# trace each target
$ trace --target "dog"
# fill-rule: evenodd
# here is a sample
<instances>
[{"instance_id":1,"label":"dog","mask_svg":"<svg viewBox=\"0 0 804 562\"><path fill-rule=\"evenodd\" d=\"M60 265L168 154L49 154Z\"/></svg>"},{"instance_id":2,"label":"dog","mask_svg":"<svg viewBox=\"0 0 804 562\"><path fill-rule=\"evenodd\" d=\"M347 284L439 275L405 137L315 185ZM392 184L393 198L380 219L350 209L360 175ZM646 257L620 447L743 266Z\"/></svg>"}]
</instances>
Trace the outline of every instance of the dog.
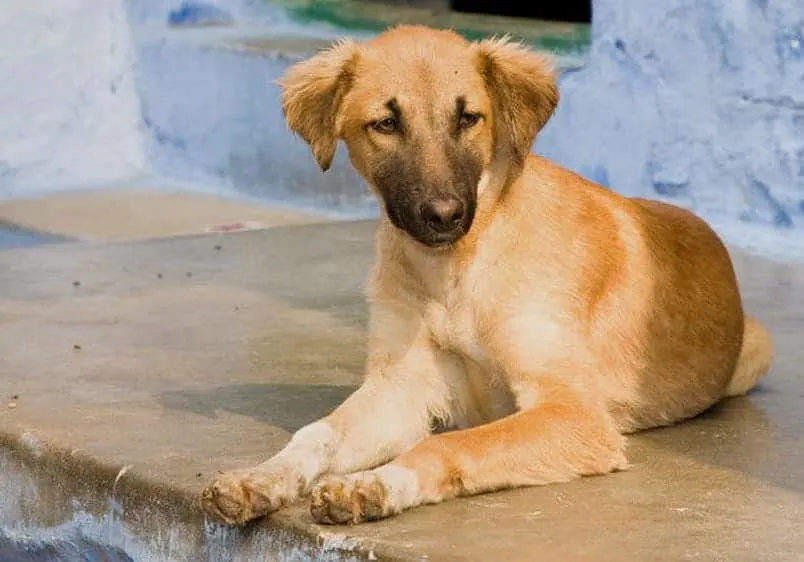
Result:
<instances>
[{"instance_id":1,"label":"dog","mask_svg":"<svg viewBox=\"0 0 804 562\"><path fill-rule=\"evenodd\" d=\"M622 197L530 152L536 135L553 114L559 99L552 60L504 37L470 42L450 31L418 26L396 26L363 43L345 39L291 67L279 81L283 112L290 130L305 140L322 171L329 169L339 140L345 143L351 164L379 198L382 210L375 241L376 255L369 286L370 311L365 382L329 415L297 431L283 450L259 466L221 475L201 493L204 511L227 524L241 524L272 512L309 494L312 518L321 524L353 524L384 518L421 505L501 489L549 484L627 469L626 434L669 424L694 417L724 398L747 393L770 368L773 350L768 331L744 313L731 258L721 240L703 220L683 209L653 200Z\"/></svg>"}]
</instances>

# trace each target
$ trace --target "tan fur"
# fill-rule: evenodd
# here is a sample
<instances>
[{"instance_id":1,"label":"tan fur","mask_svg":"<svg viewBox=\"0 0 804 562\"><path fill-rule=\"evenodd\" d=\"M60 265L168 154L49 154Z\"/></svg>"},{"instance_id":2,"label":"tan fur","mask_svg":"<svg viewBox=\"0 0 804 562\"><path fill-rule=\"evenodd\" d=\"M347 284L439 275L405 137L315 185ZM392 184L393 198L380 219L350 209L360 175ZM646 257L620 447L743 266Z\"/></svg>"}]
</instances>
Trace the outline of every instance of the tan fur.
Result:
<instances>
[{"instance_id":1,"label":"tan fur","mask_svg":"<svg viewBox=\"0 0 804 562\"><path fill-rule=\"evenodd\" d=\"M745 332L740 354L735 372L732 377L726 390L726 395L732 397L746 394L752 389L760 378L766 374L770 367L773 351L772 341L769 334L764 327L751 317L745 317Z\"/></svg>"},{"instance_id":2,"label":"tan fur","mask_svg":"<svg viewBox=\"0 0 804 562\"><path fill-rule=\"evenodd\" d=\"M203 492L206 511L225 521L237 524L270 512L312 490L312 516L321 523L353 523L387 516L414 506L506 487L538 485L627 468L624 433L673 423L696 415L725 397L747 392L770 367L772 350L769 335L755 320L745 318L730 257L715 233L692 213L663 203L622 197L528 152L536 134L553 113L558 97L548 59L502 39L470 44L451 32L404 26L395 28L364 44L345 42L291 68L281 82L287 124L307 141L323 169L329 166L337 138L344 141L355 169L369 180L388 154L404 153L430 178L450 178L445 145L481 163L475 220L466 234L446 247L430 247L414 239L384 217L378 228L370 292L369 351L364 385L330 416L299 431L285 450L255 469L223 475ZM376 133L370 125L387 114L389 98L405 113L405 136ZM452 134L448 111L459 97L483 118L474 127ZM452 426L458 430L432 434L433 425ZM380 197L398 196L373 184Z\"/></svg>"}]
</instances>

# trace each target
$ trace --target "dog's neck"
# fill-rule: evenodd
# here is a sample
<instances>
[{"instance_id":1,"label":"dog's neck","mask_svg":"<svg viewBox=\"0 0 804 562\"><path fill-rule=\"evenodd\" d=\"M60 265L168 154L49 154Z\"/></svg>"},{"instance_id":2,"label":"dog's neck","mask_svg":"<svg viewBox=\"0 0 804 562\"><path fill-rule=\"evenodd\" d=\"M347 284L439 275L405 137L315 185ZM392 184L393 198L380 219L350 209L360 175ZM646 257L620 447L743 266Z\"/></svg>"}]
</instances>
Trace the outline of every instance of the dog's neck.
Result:
<instances>
[{"instance_id":1,"label":"dog's neck","mask_svg":"<svg viewBox=\"0 0 804 562\"><path fill-rule=\"evenodd\" d=\"M493 219L497 205L520 174L511 177L506 169L490 167L481 176L478 186L476 214L470 231L464 236L450 246L438 248L431 248L415 240L406 233L394 227L388 217L383 214L383 226L408 265L406 269L409 275L415 276L417 281L427 287L427 291L436 297L449 285L456 283L463 277L466 270L473 262L483 238Z\"/></svg>"}]
</instances>

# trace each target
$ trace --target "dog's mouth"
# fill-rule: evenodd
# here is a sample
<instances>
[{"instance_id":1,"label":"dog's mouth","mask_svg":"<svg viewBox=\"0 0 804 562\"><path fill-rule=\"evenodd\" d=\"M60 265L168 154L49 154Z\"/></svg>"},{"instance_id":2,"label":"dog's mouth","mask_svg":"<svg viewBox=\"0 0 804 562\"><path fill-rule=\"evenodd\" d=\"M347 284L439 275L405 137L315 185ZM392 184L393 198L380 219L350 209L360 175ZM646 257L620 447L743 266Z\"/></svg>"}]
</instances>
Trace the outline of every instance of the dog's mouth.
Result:
<instances>
[{"instance_id":1,"label":"dog's mouth","mask_svg":"<svg viewBox=\"0 0 804 562\"><path fill-rule=\"evenodd\" d=\"M464 237L467 233L462 230L453 234L441 234L423 237L414 237L418 242L432 249L447 249Z\"/></svg>"}]
</instances>

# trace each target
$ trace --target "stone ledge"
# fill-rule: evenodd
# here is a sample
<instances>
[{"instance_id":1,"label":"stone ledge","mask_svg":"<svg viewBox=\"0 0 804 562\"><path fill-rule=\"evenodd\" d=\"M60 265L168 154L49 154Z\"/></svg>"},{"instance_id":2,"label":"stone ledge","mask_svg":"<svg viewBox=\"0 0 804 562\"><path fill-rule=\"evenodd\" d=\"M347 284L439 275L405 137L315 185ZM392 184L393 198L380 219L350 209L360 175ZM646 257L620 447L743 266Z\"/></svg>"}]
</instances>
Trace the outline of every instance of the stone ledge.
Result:
<instances>
[{"instance_id":1,"label":"stone ledge","mask_svg":"<svg viewBox=\"0 0 804 562\"><path fill-rule=\"evenodd\" d=\"M39 232L84 240L101 241L119 241L201 234L207 232L226 232L267 228L283 225L308 223L330 220L322 214L240 202L235 200L188 192L173 192L148 188L130 188L122 189L108 188L104 189L56 193L39 197L0 202L0 223L4 222Z\"/></svg>"},{"instance_id":2,"label":"stone ledge","mask_svg":"<svg viewBox=\"0 0 804 562\"><path fill-rule=\"evenodd\" d=\"M339 559L438 560L607 560L648 562L668 559L799 560L804 544L800 529L804 504L804 421L799 414L804 385L800 373L804 268L739 254L736 258L748 309L769 325L776 341L778 360L762 388L748 397L730 400L697 419L675 427L633 436L629 446L630 471L561 485L484 495L417 509L390 520L356 527L315 526L303 503L240 531L205 524L194 499L215 471L253 465L278 450L296 428L330 411L360 383L362 367L366 308L361 292L371 260L373 222L297 225L222 236L199 236L108 244L81 243L0 252L0 463L0 527L46 528L85 517L83 526L96 526L104 539L139 555L136 560L254 560L260 553L277 560Z\"/></svg>"}]
</instances>

